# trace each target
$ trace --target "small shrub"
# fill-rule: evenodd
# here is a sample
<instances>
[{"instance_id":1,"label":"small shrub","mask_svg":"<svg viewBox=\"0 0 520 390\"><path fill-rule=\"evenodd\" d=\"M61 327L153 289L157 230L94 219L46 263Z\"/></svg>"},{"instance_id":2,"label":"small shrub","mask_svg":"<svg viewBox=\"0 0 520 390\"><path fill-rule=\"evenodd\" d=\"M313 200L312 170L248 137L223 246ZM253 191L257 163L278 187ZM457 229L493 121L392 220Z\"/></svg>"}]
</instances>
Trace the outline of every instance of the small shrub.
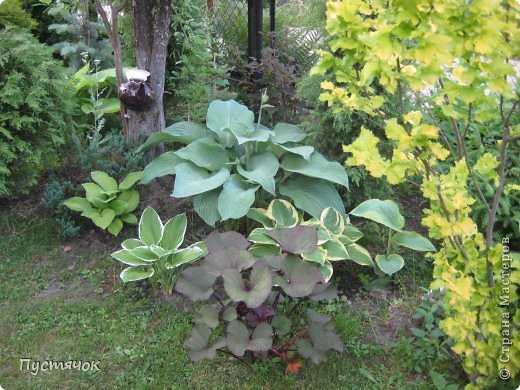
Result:
<instances>
[{"instance_id":1,"label":"small shrub","mask_svg":"<svg viewBox=\"0 0 520 390\"><path fill-rule=\"evenodd\" d=\"M64 142L64 136L71 128L70 114L73 106L73 94L66 81L66 73L61 63L52 59L52 50L39 42L28 33L7 29L0 31L0 87L2 91L0 95L0 197L11 197L21 194L26 194L35 183L38 175L43 168L52 164L56 154L57 147Z\"/></svg>"},{"instance_id":2,"label":"small shrub","mask_svg":"<svg viewBox=\"0 0 520 390\"><path fill-rule=\"evenodd\" d=\"M69 182L61 183L57 180L53 180L45 186L42 198L41 200L43 205L51 211L57 225L59 237L66 240L79 236L80 226L78 225L68 209L63 206L67 192L73 191L73 185Z\"/></svg>"}]
</instances>

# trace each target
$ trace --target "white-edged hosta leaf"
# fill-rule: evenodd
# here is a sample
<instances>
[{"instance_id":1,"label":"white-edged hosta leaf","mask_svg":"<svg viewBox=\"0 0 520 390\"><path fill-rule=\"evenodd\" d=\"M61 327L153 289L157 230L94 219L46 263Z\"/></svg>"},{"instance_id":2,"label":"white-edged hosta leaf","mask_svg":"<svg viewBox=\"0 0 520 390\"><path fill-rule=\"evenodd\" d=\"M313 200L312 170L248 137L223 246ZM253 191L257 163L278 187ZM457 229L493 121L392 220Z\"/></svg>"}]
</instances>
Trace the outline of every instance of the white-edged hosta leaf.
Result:
<instances>
[{"instance_id":1,"label":"white-edged hosta leaf","mask_svg":"<svg viewBox=\"0 0 520 390\"><path fill-rule=\"evenodd\" d=\"M176 173L176 167L180 164L186 161L176 155L174 151L170 151L164 153L157 157L153 160L144 168L143 173L141 179L141 184L147 184L155 178L160 177L167 175L172 175Z\"/></svg>"},{"instance_id":2,"label":"white-edged hosta leaf","mask_svg":"<svg viewBox=\"0 0 520 390\"><path fill-rule=\"evenodd\" d=\"M272 238L267 235L267 229L263 228L255 228L249 235L247 238L250 241L257 244L269 244L278 245L278 243Z\"/></svg>"},{"instance_id":3,"label":"white-edged hosta leaf","mask_svg":"<svg viewBox=\"0 0 520 390\"><path fill-rule=\"evenodd\" d=\"M111 254L112 257L125 264L133 266L142 265L148 265L148 263L143 260L140 259L134 255L128 250L126 249L122 249Z\"/></svg>"},{"instance_id":4,"label":"white-edged hosta leaf","mask_svg":"<svg viewBox=\"0 0 520 390\"><path fill-rule=\"evenodd\" d=\"M140 246L142 247L137 247L129 251L133 254L133 255L140 259L144 261L150 262L154 262L158 260L159 260L160 255L159 257L150 247L146 246Z\"/></svg>"},{"instance_id":5,"label":"white-edged hosta leaf","mask_svg":"<svg viewBox=\"0 0 520 390\"><path fill-rule=\"evenodd\" d=\"M418 251L434 251L436 250L432 243L426 238L415 232L409 231L402 231L397 233L392 236L392 240L395 244L399 245Z\"/></svg>"},{"instance_id":6,"label":"white-edged hosta leaf","mask_svg":"<svg viewBox=\"0 0 520 390\"><path fill-rule=\"evenodd\" d=\"M332 264L328 261L325 261L323 265L318 265L318 268L324 279L324 282L327 283L329 282L333 274L333 268Z\"/></svg>"},{"instance_id":7,"label":"white-edged hosta leaf","mask_svg":"<svg viewBox=\"0 0 520 390\"><path fill-rule=\"evenodd\" d=\"M176 251L167 261L165 265L167 269L175 268L184 264L190 263L199 259L207 254L207 251L203 242L198 242L186 248Z\"/></svg>"},{"instance_id":8,"label":"white-edged hosta leaf","mask_svg":"<svg viewBox=\"0 0 520 390\"><path fill-rule=\"evenodd\" d=\"M93 171L92 173L91 171L91 176L94 182L98 184L104 191L117 191L118 187L116 180L108 175L107 173L100 171Z\"/></svg>"},{"instance_id":9,"label":"white-edged hosta leaf","mask_svg":"<svg viewBox=\"0 0 520 390\"><path fill-rule=\"evenodd\" d=\"M348 254L350 259L359 264L362 265L372 266L373 262L369 252L363 247L355 243L350 244L344 246Z\"/></svg>"},{"instance_id":10,"label":"white-edged hosta leaf","mask_svg":"<svg viewBox=\"0 0 520 390\"><path fill-rule=\"evenodd\" d=\"M348 188L348 177L343 166L337 162L328 161L324 156L317 152L315 152L310 156L309 160L297 155L291 154L286 155L283 160L281 166L285 171L298 173L302 175L313 177L321 179L344 186Z\"/></svg>"},{"instance_id":11,"label":"white-edged hosta leaf","mask_svg":"<svg viewBox=\"0 0 520 390\"><path fill-rule=\"evenodd\" d=\"M228 169L224 167L217 172L212 174L206 170L195 165L189 162L185 162L178 165L176 169L176 176L173 194L171 196L179 198L195 195L209 191L219 187L225 183L231 174Z\"/></svg>"},{"instance_id":12,"label":"white-edged hosta leaf","mask_svg":"<svg viewBox=\"0 0 520 390\"><path fill-rule=\"evenodd\" d=\"M221 217L218 211L218 199L221 192L221 188L217 188L194 196L193 205L195 210L199 216L203 219L205 223L211 226L214 226L216 222L221 220Z\"/></svg>"},{"instance_id":13,"label":"white-edged hosta leaf","mask_svg":"<svg viewBox=\"0 0 520 390\"><path fill-rule=\"evenodd\" d=\"M161 241L163 233L163 225L161 220L159 216L155 210L149 205L144 211L140 219L138 231L139 231L139 237L142 242L147 245L157 244Z\"/></svg>"},{"instance_id":14,"label":"white-edged hosta leaf","mask_svg":"<svg viewBox=\"0 0 520 390\"><path fill-rule=\"evenodd\" d=\"M327 251L324 248L317 246L314 252L301 255L303 259L307 261L316 263L322 266L327 259L328 255Z\"/></svg>"},{"instance_id":15,"label":"white-edged hosta leaf","mask_svg":"<svg viewBox=\"0 0 520 390\"><path fill-rule=\"evenodd\" d=\"M255 258L260 259L264 258L266 256L275 255L279 255L281 252L281 248L280 250L279 246L272 245L258 244L254 244L249 248L248 252L252 254Z\"/></svg>"},{"instance_id":16,"label":"white-edged hosta leaf","mask_svg":"<svg viewBox=\"0 0 520 390\"><path fill-rule=\"evenodd\" d=\"M337 261L344 260L349 258L349 254L345 247L343 243L338 240L330 240L323 244L323 248L327 251L327 257L329 261Z\"/></svg>"},{"instance_id":17,"label":"white-edged hosta leaf","mask_svg":"<svg viewBox=\"0 0 520 390\"><path fill-rule=\"evenodd\" d=\"M72 197L64 202L63 204L70 209L74 211L82 212L86 210L90 210L92 207L91 203L85 198L77 197Z\"/></svg>"},{"instance_id":18,"label":"white-edged hosta leaf","mask_svg":"<svg viewBox=\"0 0 520 390\"><path fill-rule=\"evenodd\" d=\"M180 158L190 161L199 167L204 168L212 172L220 170L225 164L229 162L229 156L225 149L212 138L207 137L197 140L191 143L185 147L175 152Z\"/></svg>"},{"instance_id":19,"label":"white-edged hosta leaf","mask_svg":"<svg viewBox=\"0 0 520 390\"><path fill-rule=\"evenodd\" d=\"M148 278L154 275L154 271L153 267L140 265L141 266L137 266L129 267L123 270L120 275L120 276L124 283L128 282L140 280Z\"/></svg>"},{"instance_id":20,"label":"white-edged hosta leaf","mask_svg":"<svg viewBox=\"0 0 520 390\"><path fill-rule=\"evenodd\" d=\"M165 225L164 224L162 237L159 243L161 247L171 251L177 249L181 245L184 240L187 224L187 219L186 214L180 214L170 219Z\"/></svg>"},{"instance_id":21,"label":"white-edged hosta leaf","mask_svg":"<svg viewBox=\"0 0 520 390\"><path fill-rule=\"evenodd\" d=\"M224 184L223 189L219 196L217 204L218 211L221 216L222 220L233 219L238 219L246 215L255 200L255 193L259 186L251 186L241 179L239 175L231 175Z\"/></svg>"},{"instance_id":22,"label":"white-edged hosta leaf","mask_svg":"<svg viewBox=\"0 0 520 390\"><path fill-rule=\"evenodd\" d=\"M274 143L280 144L284 144L288 142L299 142L306 138L307 134L302 130L296 126L291 124L283 123L279 123L274 127L271 139Z\"/></svg>"},{"instance_id":23,"label":"white-edged hosta leaf","mask_svg":"<svg viewBox=\"0 0 520 390\"><path fill-rule=\"evenodd\" d=\"M247 214L247 217L256 221L263 225L265 227L270 228L275 227L275 223L270 217L265 209L257 208L251 208Z\"/></svg>"},{"instance_id":24,"label":"white-edged hosta leaf","mask_svg":"<svg viewBox=\"0 0 520 390\"><path fill-rule=\"evenodd\" d=\"M376 222L384 225L394 230L399 231L404 227L404 218L400 213L398 206L394 201L390 200L369 199L363 202L350 212L350 214L359 217L361 217L372 220Z\"/></svg>"},{"instance_id":25,"label":"white-edged hosta leaf","mask_svg":"<svg viewBox=\"0 0 520 390\"><path fill-rule=\"evenodd\" d=\"M275 184L274 177L278 171L279 167L279 163L277 157L270 152L265 152L260 154L254 155L247 160L246 169L239 165L237 167L238 173L248 180L261 185L264 190L276 197L275 188Z\"/></svg>"},{"instance_id":26,"label":"white-edged hosta leaf","mask_svg":"<svg viewBox=\"0 0 520 390\"><path fill-rule=\"evenodd\" d=\"M299 175L290 178L280 186L279 190L281 194L292 199L296 207L307 212L314 217L319 218L323 210L328 207L332 207L344 214L344 207L343 202L337 191L332 184L324 180Z\"/></svg>"},{"instance_id":27,"label":"white-edged hosta leaf","mask_svg":"<svg viewBox=\"0 0 520 390\"><path fill-rule=\"evenodd\" d=\"M386 274L391 275L395 273L401 269L404 265L404 259L400 255L396 254L391 254L387 256L381 255L377 255L375 260L379 268Z\"/></svg>"},{"instance_id":28,"label":"white-edged hosta leaf","mask_svg":"<svg viewBox=\"0 0 520 390\"><path fill-rule=\"evenodd\" d=\"M285 200L278 199L274 199L269 205L267 209L267 216L276 222L275 227L293 227L297 225L299 220L298 212L294 206L289 202Z\"/></svg>"},{"instance_id":29,"label":"white-edged hosta leaf","mask_svg":"<svg viewBox=\"0 0 520 390\"><path fill-rule=\"evenodd\" d=\"M134 186L139 180L141 180L143 173L142 171L138 171L136 172L132 172L127 175L121 182L119 185L119 189L122 190L127 190Z\"/></svg>"},{"instance_id":30,"label":"white-edged hosta leaf","mask_svg":"<svg viewBox=\"0 0 520 390\"><path fill-rule=\"evenodd\" d=\"M123 241L121 244L124 249L128 249L130 250L140 246L144 246L144 245L139 239L131 238Z\"/></svg>"},{"instance_id":31,"label":"white-edged hosta leaf","mask_svg":"<svg viewBox=\"0 0 520 390\"><path fill-rule=\"evenodd\" d=\"M340 212L334 209L335 208L328 208L324 209L320 217L321 222L326 229L335 235L342 233L345 227L345 222L343 217Z\"/></svg>"}]
</instances>

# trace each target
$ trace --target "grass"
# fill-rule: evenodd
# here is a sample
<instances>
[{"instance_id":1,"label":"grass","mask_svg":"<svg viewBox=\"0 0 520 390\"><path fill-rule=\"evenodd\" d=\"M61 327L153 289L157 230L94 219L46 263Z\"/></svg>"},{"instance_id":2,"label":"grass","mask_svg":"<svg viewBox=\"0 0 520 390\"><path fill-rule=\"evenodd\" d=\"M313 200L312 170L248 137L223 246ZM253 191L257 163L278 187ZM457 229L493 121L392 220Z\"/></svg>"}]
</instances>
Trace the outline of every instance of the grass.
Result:
<instances>
[{"instance_id":1,"label":"grass","mask_svg":"<svg viewBox=\"0 0 520 390\"><path fill-rule=\"evenodd\" d=\"M397 353L387 346L379 344L370 326L385 309L372 311L361 308L345 312L343 303L330 303L321 309L335 316L338 329L345 342L345 353L331 353L329 361L318 366L306 361L299 374L285 374L283 366L272 361L263 361L248 365L222 356L213 361L206 361L195 364L189 361L183 343L191 327L190 307L178 298L163 300L153 297L144 284L123 285L117 277L122 268L108 256L119 240L96 244L95 236L88 235L77 241L69 243L70 249L57 239L52 221L42 216L25 216L11 212L0 212L0 322L0 385L7 389L44 388L84 389L97 388L140 388L283 389L288 387L300 389L374 389L389 388L412 389L435 389L427 374L418 374L404 363L403 354L413 353L413 345ZM100 371L55 370L32 375L30 371L20 370L20 358L65 361L69 360L100 361Z\"/></svg>"}]
</instances>

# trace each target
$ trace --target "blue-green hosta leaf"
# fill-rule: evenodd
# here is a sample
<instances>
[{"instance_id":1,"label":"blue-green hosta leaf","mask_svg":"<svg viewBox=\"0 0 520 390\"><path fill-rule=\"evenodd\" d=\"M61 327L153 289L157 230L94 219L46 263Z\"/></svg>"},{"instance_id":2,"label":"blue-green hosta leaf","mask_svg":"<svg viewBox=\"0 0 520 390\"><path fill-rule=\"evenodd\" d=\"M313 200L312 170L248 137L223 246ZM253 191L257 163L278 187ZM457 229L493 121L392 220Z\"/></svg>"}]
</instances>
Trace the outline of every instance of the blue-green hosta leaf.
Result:
<instances>
[{"instance_id":1,"label":"blue-green hosta leaf","mask_svg":"<svg viewBox=\"0 0 520 390\"><path fill-rule=\"evenodd\" d=\"M103 207L104 205L103 200L107 199L106 195L101 193L103 190L100 186L94 183L83 183L82 186L85 189L86 193L86 198L90 203L96 207Z\"/></svg>"},{"instance_id":2,"label":"blue-green hosta leaf","mask_svg":"<svg viewBox=\"0 0 520 390\"><path fill-rule=\"evenodd\" d=\"M106 208L100 212L99 212L91 214L90 217L94 224L99 227L103 229L105 229L111 224L114 219L116 215L114 211L111 209Z\"/></svg>"},{"instance_id":3,"label":"blue-green hosta leaf","mask_svg":"<svg viewBox=\"0 0 520 390\"><path fill-rule=\"evenodd\" d=\"M121 279L126 283L127 282L140 280L148 278L154 275L154 271L153 267L140 265L140 266L129 267L123 270L120 275Z\"/></svg>"},{"instance_id":4,"label":"blue-green hosta leaf","mask_svg":"<svg viewBox=\"0 0 520 390\"><path fill-rule=\"evenodd\" d=\"M177 152L171 151L162 154L150 162L145 168L142 175L141 180L141 184L147 184L153 179L167 175L172 175L176 173L176 166L186 161L175 154Z\"/></svg>"},{"instance_id":5,"label":"blue-green hosta leaf","mask_svg":"<svg viewBox=\"0 0 520 390\"><path fill-rule=\"evenodd\" d=\"M180 158L190 161L199 167L204 168L212 172L220 170L225 164L229 162L229 156L225 149L212 138L202 138L191 143L185 147L175 152Z\"/></svg>"},{"instance_id":6,"label":"blue-green hosta leaf","mask_svg":"<svg viewBox=\"0 0 520 390\"><path fill-rule=\"evenodd\" d=\"M104 191L117 191L118 187L116 180L108 175L107 173L100 171L93 171L92 173L91 171L91 176L94 182L98 184Z\"/></svg>"},{"instance_id":7,"label":"blue-green hosta leaf","mask_svg":"<svg viewBox=\"0 0 520 390\"><path fill-rule=\"evenodd\" d=\"M404 259L400 255L396 254L392 254L387 256L381 255L377 255L375 260L379 268L386 274L391 275L395 273L401 269L404 265Z\"/></svg>"},{"instance_id":8,"label":"blue-green hosta leaf","mask_svg":"<svg viewBox=\"0 0 520 390\"><path fill-rule=\"evenodd\" d=\"M163 225L161 220L159 216L155 210L149 205L144 211L141 217L138 230L139 232L139 237L142 242L147 245L157 244L161 241L163 233Z\"/></svg>"},{"instance_id":9,"label":"blue-green hosta leaf","mask_svg":"<svg viewBox=\"0 0 520 390\"><path fill-rule=\"evenodd\" d=\"M280 286L286 294L294 298L303 297L310 295L317 284L325 281L319 269L313 264L303 261L297 257L293 256L288 256L282 264L283 276L276 276L273 281L275 285Z\"/></svg>"},{"instance_id":10,"label":"blue-green hosta leaf","mask_svg":"<svg viewBox=\"0 0 520 390\"><path fill-rule=\"evenodd\" d=\"M252 242L258 244L269 244L278 245L278 243L272 238L267 235L267 229L263 228L255 228L249 235L247 239Z\"/></svg>"},{"instance_id":11,"label":"blue-green hosta leaf","mask_svg":"<svg viewBox=\"0 0 520 390\"><path fill-rule=\"evenodd\" d=\"M187 224L187 219L186 214L180 214L170 219L164 226L163 229L162 237L159 243L161 247L171 251L177 249L181 245L184 240Z\"/></svg>"},{"instance_id":12,"label":"blue-green hosta leaf","mask_svg":"<svg viewBox=\"0 0 520 390\"><path fill-rule=\"evenodd\" d=\"M270 324L263 322L257 326L250 336L249 331L243 323L237 320L233 320L228 325L226 333L226 337L229 350L236 356L243 356L246 350L253 351L267 351L272 345L272 338L273 330Z\"/></svg>"},{"instance_id":13,"label":"blue-green hosta leaf","mask_svg":"<svg viewBox=\"0 0 520 390\"><path fill-rule=\"evenodd\" d=\"M216 277L208 274L200 267L192 267L183 271L180 275L175 287L176 291L186 296L193 301L204 300L208 299L213 292L212 286L215 281Z\"/></svg>"},{"instance_id":14,"label":"blue-green hosta leaf","mask_svg":"<svg viewBox=\"0 0 520 390\"><path fill-rule=\"evenodd\" d=\"M321 222L326 229L335 235L342 233L345 227L345 222L343 217L340 212L334 209L329 207L329 208L324 209L320 217Z\"/></svg>"},{"instance_id":15,"label":"blue-green hosta leaf","mask_svg":"<svg viewBox=\"0 0 520 390\"><path fill-rule=\"evenodd\" d=\"M315 251L317 246L317 231L315 227L299 225L289 228L277 228L268 230L266 234L277 241L282 249L287 252L297 254L311 253Z\"/></svg>"},{"instance_id":16,"label":"blue-green hosta leaf","mask_svg":"<svg viewBox=\"0 0 520 390\"><path fill-rule=\"evenodd\" d=\"M303 259L307 261L316 263L322 266L327 259L328 258L328 254L326 250L321 247L317 246L319 247L316 247L315 251L311 253L301 255Z\"/></svg>"},{"instance_id":17,"label":"blue-green hosta leaf","mask_svg":"<svg viewBox=\"0 0 520 390\"><path fill-rule=\"evenodd\" d=\"M240 272L235 269L226 269L222 274L224 281L224 287L229 297L235 302L243 301L249 309L258 307L264 302L271 291L272 285L272 276L269 269L265 265L260 265L254 267L250 275L249 281L245 283Z\"/></svg>"},{"instance_id":18,"label":"blue-green hosta leaf","mask_svg":"<svg viewBox=\"0 0 520 390\"><path fill-rule=\"evenodd\" d=\"M308 136L304 131L297 127L297 126L285 123L279 123L274 127L271 139L274 143L280 144L284 144L288 142L299 142Z\"/></svg>"},{"instance_id":19,"label":"blue-green hosta leaf","mask_svg":"<svg viewBox=\"0 0 520 390\"><path fill-rule=\"evenodd\" d=\"M111 254L112 257L125 264L133 266L144 265L148 265L148 263L140 259L136 256L132 254L129 250L125 249L122 249Z\"/></svg>"},{"instance_id":20,"label":"blue-green hosta leaf","mask_svg":"<svg viewBox=\"0 0 520 390\"><path fill-rule=\"evenodd\" d=\"M231 175L224 184L223 189L219 196L217 205L219 214L221 215L222 220L233 219L238 219L246 215L255 200L255 193L259 186L251 186L241 179L239 175Z\"/></svg>"},{"instance_id":21,"label":"blue-green hosta leaf","mask_svg":"<svg viewBox=\"0 0 520 390\"><path fill-rule=\"evenodd\" d=\"M373 266L373 262L369 252L363 247L355 243L345 245L349 258L355 262L361 265Z\"/></svg>"},{"instance_id":22,"label":"blue-green hosta leaf","mask_svg":"<svg viewBox=\"0 0 520 390\"><path fill-rule=\"evenodd\" d=\"M130 224L137 225L138 223L137 217L133 214L131 213L127 213L120 216L118 217L124 222Z\"/></svg>"},{"instance_id":23,"label":"blue-green hosta leaf","mask_svg":"<svg viewBox=\"0 0 520 390\"><path fill-rule=\"evenodd\" d=\"M328 207L332 207L344 214L344 206L340 196L332 184L324 180L307 177L298 175L298 176L289 178L286 182L281 185L279 190L281 194L292 199L297 208L305 211L315 218L319 218L323 210Z\"/></svg>"},{"instance_id":24,"label":"blue-green hosta leaf","mask_svg":"<svg viewBox=\"0 0 520 390\"><path fill-rule=\"evenodd\" d=\"M217 134L221 143L226 147L231 147L234 143L235 137L227 132L225 130L244 135L252 133L255 129L254 122L254 114L245 106L240 104L233 100L226 101L216 100L211 103L207 112L206 124L209 129Z\"/></svg>"},{"instance_id":25,"label":"blue-green hosta leaf","mask_svg":"<svg viewBox=\"0 0 520 390\"><path fill-rule=\"evenodd\" d=\"M292 146L286 145L272 144L272 150L278 155L286 154L288 152L291 154L297 155L302 157L306 160L309 160L311 155L314 151L314 148L310 146Z\"/></svg>"},{"instance_id":26,"label":"blue-green hosta leaf","mask_svg":"<svg viewBox=\"0 0 520 390\"><path fill-rule=\"evenodd\" d=\"M216 222L221 220L221 217L218 211L217 204L218 206L218 200L221 190L220 188L219 188L199 194L195 195L193 203L194 209L197 213L204 221L207 225L214 226Z\"/></svg>"},{"instance_id":27,"label":"blue-green hosta leaf","mask_svg":"<svg viewBox=\"0 0 520 390\"><path fill-rule=\"evenodd\" d=\"M191 360L195 362L205 359L211 360L215 359L217 350L226 346L226 340L221 337L213 344L209 346L209 340L211 336L211 330L206 324L198 324L193 329L190 336L184 344L189 350L188 354Z\"/></svg>"},{"instance_id":28,"label":"blue-green hosta leaf","mask_svg":"<svg viewBox=\"0 0 520 390\"><path fill-rule=\"evenodd\" d=\"M257 208L251 208L248 213L247 217L256 221L263 225L263 226L267 228L271 228L275 227L275 223L268 214L266 210L265 209Z\"/></svg>"},{"instance_id":29,"label":"blue-green hosta leaf","mask_svg":"<svg viewBox=\"0 0 520 390\"><path fill-rule=\"evenodd\" d=\"M404 218L400 213L398 206L394 201L390 200L368 199L370 200L365 201L359 205L349 213L352 215L369 219L386 226L394 230L399 231L404 227Z\"/></svg>"},{"instance_id":30,"label":"blue-green hosta leaf","mask_svg":"<svg viewBox=\"0 0 520 390\"><path fill-rule=\"evenodd\" d=\"M169 269L175 268L184 264L187 264L197 260L207 254L207 250L203 242L198 242L186 248L179 250L171 256L168 260L165 265L166 268Z\"/></svg>"},{"instance_id":31,"label":"blue-green hosta leaf","mask_svg":"<svg viewBox=\"0 0 520 390\"><path fill-rule=\"evenodd\" d=\"M342 185L348 188L348 177L343 166L337 162L328 161L324 156L317 152L315 152L311 155L309 160L297 155L291 154L286 155L282 162L282 167L285 171L298 173L307 176L323 179L336 184Z\"/></svg>"},{"instance_id":32,"label":"blue-green hosta leaf","mask_svg":"<svg viewBox=\"0 0 520 390\"><path fill-rule=\"evenodd\" d=\"M185 162L178 165L176 169L176 176L174 190L172 196L179 198L195 195L209 191L219 187L225 183L228 180L230 173L228 169L224 167L217 172L212 174L206 170L195 165L189 162Z\"/></svg>"},{"instance_id":33,"label":"blue-green hosta leaf","mask_svg":"<svg viewBox=\"0 0 520 390\"><path fill-rule=\"evenodd\" d=\"M280 228L283 227L293 227L297 225L299 221L299 217L298 213L296 209L290 202L284 200L276 199L269 204L267 211L267 215L270 219L275 221L275 226Z\"/></svg>"},{"instance_id":34,"label":"blue-green hosta leaf","mask_svg":"<svg viewBox=\"0 0 520 390\"><path fill-rule=\"evenodd\" d=\"M140 199L139 193L137 190L131 189L129 190L124 190L121 194L117 199L123 201L127 203L127 207L126 207L124 212L126 213L130 213L136 209L138 207Z\"/></svg>"},{"instance_id":35,"label":"blue-green hosta leaf","mask_svg":"<svg viewBox=\"0 0 520 390\"><path fill-rule=\"evenodd\" d=\"M251 133L249 128L245 126L236 126L231 129L226 129L226 131L234 135L239 146L248 142L266 142L269 138L271 131L263 126L259 126L255 124L253 132Z\"/></svg>"},{"instance_id":36,"label":"blue-green hosta leaf","mask_svg":"<svg viewBox=\"0 0 520 390\"><path fill-rule=\"evenodd\" d=\"M92 209L92 205L91 204L86 198L76 197L72 197L64 202L63 204L70 209L74 211L76 211L83 212L83 211Z\"/></svg>"},{"instance_id":37,"label":"blue-green hosta leaf","mask_svg":"<svg viewBox=\"0 0 520 390\"><path fill-rule=\"evenodd\" d=\"M403 231L397 233L392 236L392 240L395 244L403 246L414 250L421 251L434 251L436 250L432 243L426 238L415 232L409 231Z\"/></svg>"},{"instance_id":38,"label":"blue-green hosta leaf","mask_svg":"<svg viewBox=\"0 0 520 390\"><path fill-rule=\"evenodd\" d=\"M270 193L274 196L276 196L275 189L275 184L274 177L278 171L279 163L275 155L269 152L265 152L260 154L254 155L247 160L246 169L239 165L237 167L238 173L252 182L260 184L264 190Z\"/></svg>"},{"instance_id":39,"label":"blue-green hosta leaf","mask_svg":"<svg viewBox=\"0 0 520 390\"><path fill-rule=\"evenodd\" d=\"M130 250L140 246L144 246L144 244L138 239L131 238L123 241L121 244L124 249L128 249Z\"/></svg>"},{"instance_id":40,"label":"blue-green hosta leaf","mask_svg":"<svg viewBox=\"0 0 520 390\"><path fill-rule=\"evenodd\" d=\"M137 247L129 251L133 254L133 255L140 259L144 261L150 262L154 262L158 260L160 256L155 253L150 247L146 246L140 246L142 247Z\"/></svg>"},{"instance_id":41,"label":"blue-green hosta leaf","mask_svg":"<svg viewBox=\"0 0 520 390\"><path fill-rule=\"evenodd\" d=\"M137 151L142 151L158 143L169 143L176 142L186 144L196 141L198 139L206 137L212 134L206 129L197 123L184 121L176 123L168 127L161 132L155 132L151 134L143 145Z\"/></svg>"},{"instance_id":42,"label":"blue-green hosta leaf","mask_svg":"<svg viewBox=\"0 0 520 390\"><path fill-rule=\"evenodd\" d=\"M127 175L121 182L119 185L119 189L122 190L127 190L134 186L139 180L141 180L143 173L142 171L138 171L136 172L132 172Z\"/></svg>"},{"instance_id":43,"label":"blue-green hosta leaf","mask_svg":"<svg viewBox=\"0 0 520 390\"><path fill-rule=\"evenodd\" d=\"M277 315L272 318L271 324L274 329L275 329L278 336L282 336L286 335L290 331L292 323L290 319L288 317L281 315Z\"/></svg>"},{"instance_id":44,"label":"blue-green hosta leaf","mask_svg":"<svg viewBox=\"0 0 520 390\"><path fill-rule=\"evenodd\" d=\"M123 227L123 223L120 218L115 218L107 228L107 231L113 235L116 236L119 234Z\"/></svg>"}]
</instances>

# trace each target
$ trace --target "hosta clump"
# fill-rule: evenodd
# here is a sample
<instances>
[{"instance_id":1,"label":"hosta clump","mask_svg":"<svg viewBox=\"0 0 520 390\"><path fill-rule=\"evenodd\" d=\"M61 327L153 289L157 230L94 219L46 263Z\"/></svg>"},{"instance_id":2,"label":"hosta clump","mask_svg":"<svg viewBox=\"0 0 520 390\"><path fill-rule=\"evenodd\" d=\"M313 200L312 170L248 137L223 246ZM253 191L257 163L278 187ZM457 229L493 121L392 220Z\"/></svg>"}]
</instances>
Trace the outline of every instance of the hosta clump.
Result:
<instances>
[{"instance_id":1,"label":"hosta clump","mask_svg":"<svg viewBox=\"0 0 520 390\"><path fill-rule=\"evenodd\" d=\"M322 273L326 281L330 280L333 273L332 261L351 260L361 265L375 267L376 272L391 275L401 269L404 265L404 259L397 252L398 246L402 246L419 251L434 251L435 249L429 240L414 232L403 231L404 219L400 213L398 207L394 202L389 200L383 201L376 199L367 200L354 209L350 214L356 216L366 218L387 226L389 230L389 243L386 255L377 255L375 259L375 265L369 252L356 242L364 236L361 231L351 224L348 216L344 217L341 213L333 208L325 208L319 218L315 218L305 221L293 205L286 201L274 199L267 209L253 208L248 212L248 217L260 222L264 227L254 229L247 238L255 244L250 249L251 253L261 256L266 254L277 255L283 253L300 255L302 259L315 265ZM317 235L316 244L313 238Z\"/></svg>"},{"instance_id":2,"label":"hosta clump","mask_svg":"<svg viewBox=\"0 0 520 390\"><path fill-rule=\"evenodd\" d=\"M172 196L180 198L194 195L194 209L207 224L213 225L218 221L244 217L257 199L274 198L281 195L292 199L297 207L318 218L325 207L334 207L344 214L344 206L334 184L348 187L348 178L341 164L327 160L312 147L299 145L307 134L295 126L282 123L276 125L272 130L254 122L254 114L246 107L234 101L217 101L210 104L207 114L206 127L192 122L182 122L172 125L162 132L152 134L142 147L144 149L158 143L176 142L187 145L179 150L166 152L151 162L145 169L141 182L145 184L157 177L169 174L176 174Z\"/></svg>"},{"instance_id":3,"label":"hosta clump","mask_svg":"<svg viewBox=\"0 0 520 390\"><path fill-rule=\"evenodd\" d=\"M81 216L91 219L94 224L104 230L108 230L112 235L117 236L123 227L123 222L130 224L137 224L137 218L132 212L137 208L140 199L138 191L133 188L141 178L142 172L133 172L129 174L118 184L116 180L104 172L98 171L94 171L90 173L94 183L83 183L82 185L86 192L86 198L76 197L71 198L64 202L64 205L75 211L81 212Z\"/></svg>"},{"instance_id":4,"label":"hosta clump","mask_svg":"<svg viewBox=\"0 0 520 390\"><path fill-rule=\"evenodd\" d=\"M164 225L155 210L147 206L141 217L139 224L139 239L128 239L122 242L123 249L113 253L111 256L129 267L122 271L120 277L125 282L135 281L150 278L153 284L159 287L164 294L171 295L178 276L178 270L180 266L197 260L207 253L204 243L198 242L188 247L179 249L183 242L187 225L187 219L185 214L176 215Z\"/></svg>"},{"instance_id":5,"label":"hosta clump","mask_svg":"<svg viewBox=\"0 0 520 390\"><path fill-rule=\"evenodd\" d=\"M285 341L281 337L290 333L293 321L282 313L279 304L282 299L299 301L308 298L316 301L337 298L337 290L326 283L323 276L316 267L292 254L268 255L262 258L256 257L248 251L250 244L241 234L233 232L221 233L213 232L205 241L209 253L197 267L189 268L182 272L175 289L194 301L207 300L213 296L219 303L204 305L195 316L196 325L185 344L189 349L189 357L195 361L215 358L217 351L227 349L227 352L240 359L246 355L252 358L259 357L278 356L288 364L286 351L293 347L297 338L296 346L302 357L308 357L316 363L326 360L326 352L332 349L343 352L343 343L334 331L329 318L313 311L308 311L309 323L309 330L297 331L298 335L309 335L308 339L294 337ZM308 238L308 245L316 245L317 233L315 227L305 227L314 231L314 238ZM217 279L222 279L224 290L222 294L214 287Z\"/></svg>"}]
</instances>

